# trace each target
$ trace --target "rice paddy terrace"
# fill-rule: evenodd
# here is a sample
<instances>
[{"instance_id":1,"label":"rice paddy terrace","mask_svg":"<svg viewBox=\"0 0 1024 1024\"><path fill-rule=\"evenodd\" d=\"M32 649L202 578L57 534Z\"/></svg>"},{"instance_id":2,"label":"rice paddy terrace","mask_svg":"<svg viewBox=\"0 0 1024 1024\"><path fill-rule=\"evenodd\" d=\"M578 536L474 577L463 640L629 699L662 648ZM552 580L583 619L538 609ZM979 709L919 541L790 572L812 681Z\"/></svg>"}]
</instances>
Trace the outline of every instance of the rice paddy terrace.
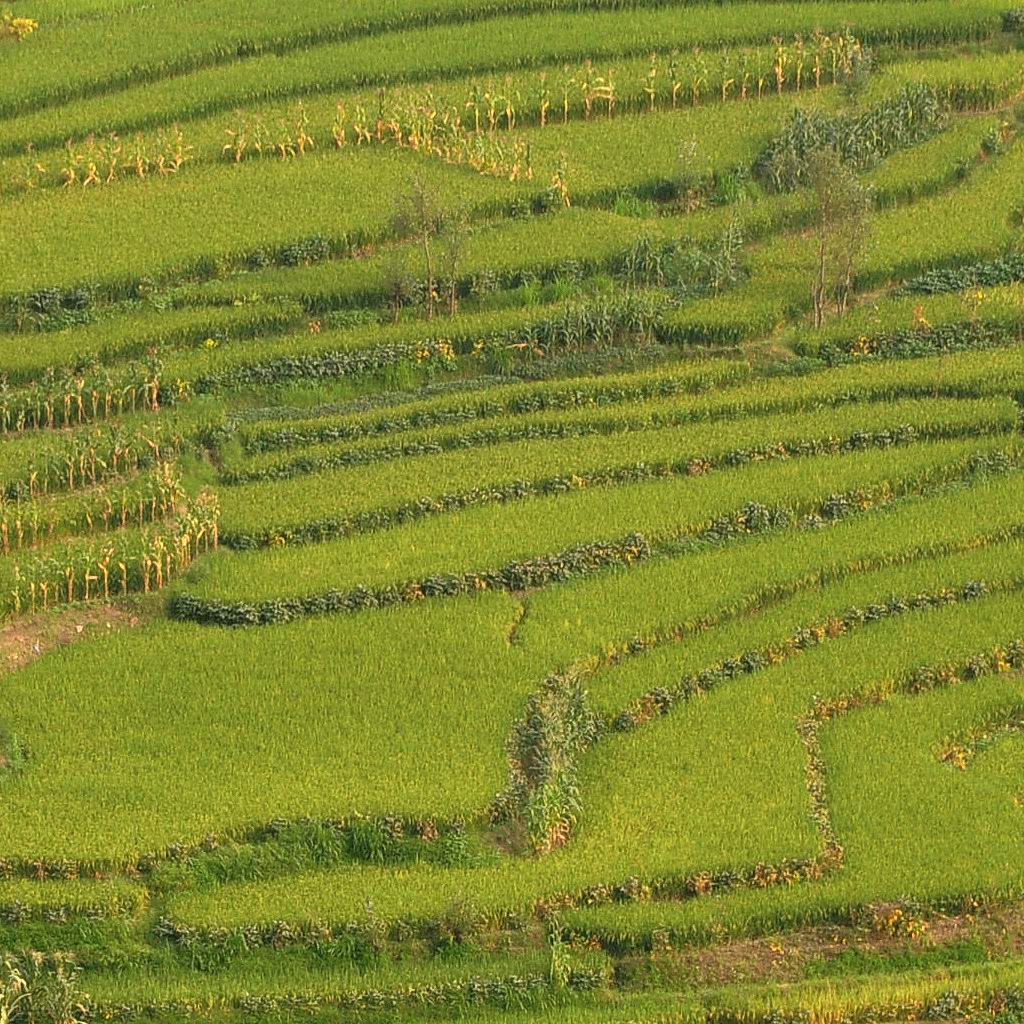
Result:
<instances>
[{"instance_id":1,"label":"rice paddy terrace","mask_svg":"<svg viewBox=\"0 0 1024 1024\"><path fill-rule=\"evenodd\" d=\"M1024 15L1012 0L306 0L15 0L0 19L0 1021L295 1021L803 1024L923 1020L1024 1022Z\"/></svg>"}]
</instances>

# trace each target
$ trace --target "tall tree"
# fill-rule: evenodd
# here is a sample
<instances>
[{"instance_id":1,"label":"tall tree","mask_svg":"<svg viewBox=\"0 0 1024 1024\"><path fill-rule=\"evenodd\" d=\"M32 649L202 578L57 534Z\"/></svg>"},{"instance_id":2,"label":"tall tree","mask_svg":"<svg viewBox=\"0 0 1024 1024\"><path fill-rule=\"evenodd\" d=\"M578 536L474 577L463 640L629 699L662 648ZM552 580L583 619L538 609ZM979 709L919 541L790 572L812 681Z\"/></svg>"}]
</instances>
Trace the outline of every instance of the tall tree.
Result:
<instances>
[{"instance_id":1,"label":"tall tree","mask_svg":"<svg viewBox=\"0 0 1024 1024\"><path fill-rule=\"evenodd\" d=\"M415 238L420 246L424 261L426 293L425 302L427 319L432 319L436 311L437 297L437 280L434 242L443 222L442 206L437 189L418 170L412 177L405 193L399 197L393 220L393 226L398 234Z\"/></svg>"},{"instance_id":2,"label":"tall tree","mask_svg":"<svg viewBox=\"0 0 1024 1024\"><path fill-rule=\"evenodd\" d=\"M870 237L873 200L872 191L862 183L853 168L841 159L835 149L828 147L815 154L809 166L810 183L815 198L814 217L815 268L812 292L815 328L823 326L828 306L834 304L837 314L842 315L848 307L858 267Z\"/></svg>"}]
</instances>

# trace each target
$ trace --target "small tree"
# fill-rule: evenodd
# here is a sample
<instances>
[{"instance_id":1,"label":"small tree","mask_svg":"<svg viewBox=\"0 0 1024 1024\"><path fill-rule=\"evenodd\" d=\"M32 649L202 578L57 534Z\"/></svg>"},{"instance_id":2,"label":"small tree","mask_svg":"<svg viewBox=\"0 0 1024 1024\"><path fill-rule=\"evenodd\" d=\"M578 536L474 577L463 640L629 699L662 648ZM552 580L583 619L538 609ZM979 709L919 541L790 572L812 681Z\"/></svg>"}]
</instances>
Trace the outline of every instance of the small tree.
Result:
<instances>
[{"instance_id":1,"label":"small tree","mask_svg":"<svg viewBox=\"0 0 1024 1024\"><path fill-rule=\"evenodd\" d=\"M399 198L393 219L393 226L397 233L415 238L420 246L424 259L426 294L425 301L427 318L432 319L436 310L437 292L436 257L434 250L434 242L443 221L442 207L436 188L430 184L418 170L412 177L407 191Z\"/></svg>"},{"instance_id":2,"label":"small tree","mask_svg":"<svg viewBox=\"0 0 1024 1024\"><path fill-rule=\"evenodd\" d=\"M815 249L815 268L812 292L815 328L823 327L827 306L833 302L838 315L846 313L858 266L870 236L873 201L871 190L862 184L853 168L842 160L833 148L829 147L812 157L809 168L810 183L815 199L814 231Z\"/></svg>"},{"instance_id":3,"label":"small tree","mask_svg":"<svg viewBox=\"0 0 1024 1024\"><path fill-rule=\"evenodd\" d=\"M466 249L472 230L469 219L464 210L459 210L444 217L444 221L440 240L442 244L441 260L444 291L448 314L453 317L458 311L460 276Z\"/></svg>"},{"instance_id":4,"label":"small tree","mask_svg":"<svg viewBox=\"0 0 1024 1024\"><path fill-rule=\"evenodd\" d=\"M415 279L408 266L408 254L405 248L399 245L385 246L381 272L384 288L387 295L393 323L398 323L403 307L412 300L416 290Z\"/></svg>"}]
</instances>

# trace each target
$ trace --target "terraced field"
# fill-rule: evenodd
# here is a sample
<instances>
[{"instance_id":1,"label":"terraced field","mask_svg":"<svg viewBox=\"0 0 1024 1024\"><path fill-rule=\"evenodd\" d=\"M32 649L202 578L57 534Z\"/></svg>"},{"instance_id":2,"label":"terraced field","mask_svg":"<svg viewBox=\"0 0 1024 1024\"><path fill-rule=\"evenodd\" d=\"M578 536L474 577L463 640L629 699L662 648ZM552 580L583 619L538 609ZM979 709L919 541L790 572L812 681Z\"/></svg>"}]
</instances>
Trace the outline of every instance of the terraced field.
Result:
<instances>
[{"instance_id":1,"label":"terraced field","mask_svg":"<svg viewBox=\"0 0 1024 1024\"><path fill-rule=\"evenodd\" d=\"M0 1023L475 1020L485 1024L859 1024L870 1021L1024 1022L1024 11L1009 0L399 0L277 5L262 0L18 0L0 11L0 698Z\"/></svg>"}]
</instances>

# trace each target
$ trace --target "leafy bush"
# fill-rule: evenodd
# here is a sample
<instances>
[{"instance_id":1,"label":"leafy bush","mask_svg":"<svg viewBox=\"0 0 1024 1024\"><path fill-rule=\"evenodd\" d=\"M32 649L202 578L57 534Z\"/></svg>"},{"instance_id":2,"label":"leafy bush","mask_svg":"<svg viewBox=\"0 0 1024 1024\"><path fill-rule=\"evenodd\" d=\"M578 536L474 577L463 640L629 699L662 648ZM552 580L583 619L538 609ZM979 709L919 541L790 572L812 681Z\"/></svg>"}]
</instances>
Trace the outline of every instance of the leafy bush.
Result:
<instances>
[{"instance_id":1,"label":"leafy bush","mask_svg":"<svg viewBox=\"0 0 1024 1024\"><path fill-rule=\"evenodd\" d=\"M833 115L796 108L781 132L761 151L754 164L754 175L767 187L779 192L791 191L806 183L810 173L812 157L831 147L843 160L861 169L867 169L893 152L924 141L940 132L945 124L946 115L938 93L931 86L918 83L907 86L895 96L858 115Z\"/></svg>"},{"instance_id":2,"label":"leafy bush","mask_svg":"<svg viewBox=\"0 0 1024 1024\"><path fill-rule=\"evenodd\" d=\"M1014 8L1003 13L1003 27L1006 32L1024 32L1024 8Z\"/></svg>"},{"instance_id":3,"label":"leafy bush","mask_svg":"<svg viewBox=\"0 0 1024 1024\"><path fill-rule=\"evenodd\" d=\"M1024 281L1024 254L1010 254L994 260L957 267L932 270L909 281L902 290L906 293L935 294L961 291L978 286L996 287Z\"/></svg>"},{"instance_id":4,"label":"leafy bush","mask_svg":"<svg viewBox=\"0 0 1024 1024\"><path fill-rule=\"evenodd\" d=\"M35 952L5 954L0 960L0 1019L6 1024L80 1024L88 1019L88 1012L78 991L78 969L72 960L60 954L46 954Z\"/></svg>"}]
</instances>

